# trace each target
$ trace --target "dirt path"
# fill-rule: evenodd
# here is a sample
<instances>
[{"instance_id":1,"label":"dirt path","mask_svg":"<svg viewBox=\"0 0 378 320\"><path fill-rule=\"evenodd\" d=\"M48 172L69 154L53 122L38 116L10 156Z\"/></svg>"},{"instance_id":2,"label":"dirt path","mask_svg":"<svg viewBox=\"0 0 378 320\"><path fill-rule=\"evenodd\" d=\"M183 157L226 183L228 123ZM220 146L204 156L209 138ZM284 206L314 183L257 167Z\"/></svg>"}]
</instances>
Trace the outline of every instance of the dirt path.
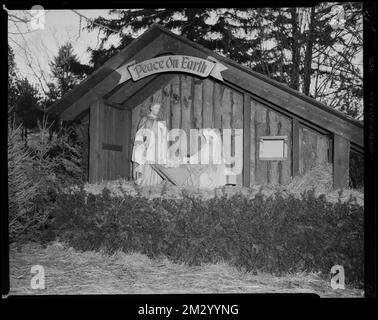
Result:
<instances>
[{"instance_id":1,"label":"dirt path","mask_svg":"<svg viewBox=\"0 0 378 320\"><path fill-rule=\"evenodd\" d=\"M290 276L278 277L262 273L255 275L241 272L224 263L202 265L197 267L192 267L182 264L175 264L166 259L150 259L146 256L138 253L128 254L119 252L111 256L98 252L79 252L71 248L66 248L60 243L54 243L44 248L37 244L28 244L18 249L10 247L10 277L11 295L26 294L119 294L206 293L292 293L311 292L316 293L323 297L363 297L363 291L356 289L334 290L330 287L330 283L321 279L316 274L298 274ZM43 265L45 272L45 290L34 290L30 288L31 270L32 265Z\"/></svg>"}]
</instances>

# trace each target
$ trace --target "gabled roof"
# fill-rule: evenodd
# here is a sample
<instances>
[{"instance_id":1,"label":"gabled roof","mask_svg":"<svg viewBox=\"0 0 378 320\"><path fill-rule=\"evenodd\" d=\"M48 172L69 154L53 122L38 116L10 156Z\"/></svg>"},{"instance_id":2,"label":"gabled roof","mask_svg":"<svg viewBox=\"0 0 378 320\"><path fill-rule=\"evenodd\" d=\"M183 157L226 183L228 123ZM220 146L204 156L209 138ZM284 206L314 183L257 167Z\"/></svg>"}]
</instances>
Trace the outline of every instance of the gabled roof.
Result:
<instances>
[{"instance_id":1,"label":"gabled roof","mask_svg":"<svg viewBox=\"0 0 378 320\"><path fill-rule=\"evenodd\" d=\"M59 115L66 120L71 120L90 106L90 102L102 97L119 86L120 75L115 70L121 66L134 61L138 62L152 58L157 55L166 53L191 55L203 58L212 56L228 68L221 73L225 81L241 88L248 92L253 96L259 97L295 115L331 132L343 136L363 149L363 127L362 123L299 92L266 76L252 70L214 52L182 36L177 35L157 24L153 24L148 30L111 58L85 80L52 105L49 112ZM149 79L143 79L133 84L137 86L138 82ZM129 87L134 85L128 83Z\"/></svg>"}]
</instances>

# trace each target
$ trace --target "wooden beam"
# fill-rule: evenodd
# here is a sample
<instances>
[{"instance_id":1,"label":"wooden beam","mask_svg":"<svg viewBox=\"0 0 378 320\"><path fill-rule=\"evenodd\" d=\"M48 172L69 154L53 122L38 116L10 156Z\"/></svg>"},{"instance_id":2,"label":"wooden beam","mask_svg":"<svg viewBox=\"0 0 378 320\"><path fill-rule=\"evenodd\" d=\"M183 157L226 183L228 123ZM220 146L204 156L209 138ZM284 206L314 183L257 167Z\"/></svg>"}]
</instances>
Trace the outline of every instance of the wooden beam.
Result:
<instances>
[{"instance_id":1,"label":"wooden beam","mask_svg":"<svg viewBox=\"0 0 378 320\"><path fill-rule=\"evenodd\" d=\"M89 157L89 182L93 183L97 181L99 177L99 165L101 158L100 139L101 131L102 133L101 127L102 127L100 114L101 110L99 101L92 104L90 108L90 134Z\"/></svg>"},{"instance_id":2,"label":"wooden beam","mask_svg":"<svg viewBox=\"0 0 378 320\"><path fill-rule=\"evenodd\" d=\"M124 108L119 104L108 100L104 98L101 99L102 103L113 108L120 110L124 110Z\"/></svg>"},{"instance_id":3,"label":"wooden beam","mask_svg":"<svg viewBox=\"0 0 378 320\"><path fill-rule=\"evenodd\" d=\"M131 161L132 155L132 146L133 144L131 131L132 125L132 115L131 111L126 109L124 112L125 112L125 122L124 153L125 165L127 166L126 173L126 177L129 181L130 180L132 175L132 165Z\"/></svg>"},{"instance_id":4,"label":"wooden beam","mask_svg":"<svg viewBox=\"0 0 378 320\"><path fill-rule=\"evenodd\" d=\"M144 86L140 87L139 90L134 92L129 98L122 102L122 105L126 107L127 109L131 109L141 103L155 92L163 87L178 74L172 73L167 73L165 74L161 74L154 78Z\"/></svg>"},{"instance_id":5,"label":"wooden beam","mask_svg":"<svg viewBox=\"0 0 378 320\"><path fill-rule=\"evenodd\" d=\"M248 187L250 186L250 150L251 146L250 133L250 118L251 108L250 99L250 95L244 92L243 105L243 186Z\"/></svg>"},{"instance_id":6,"label":"wooden beam","mask_svg":"<svg viewBox=\"0 0 378 320\"><path fill-rule=\"evenodd\" d=\"M131 79L124 83L118 86L110 92L104 96L109 101L115 102L120 104L122 105L124 101L130 98L136 92L140 90L149 83L158 77L158 75L152 75L154 76L147 77L135 82Z\"/></svg>"},{"instance_id":7,"label":"wooden beam","mask_svg":"<svg viewBox=\"0 0 378 320\"><path fill-rule=\"evenodd\" d=\"M350 146L350 142L343 137L338 135L334 135L333 144L333 185L335 189L342 188L347 188L349 183L349 168Z\"/></svg>"},{"instance_id":8,"label":"wooden beam","mask_svg":"<svg viewBox=\"0 0 378 320\"><path fill-rule=\"evenodd\" d=\"M299 148L299 122L298 120L295 116L292 120L292 177L295 177L299 172L299 161L300 157Z\"/></svg>"}]
</instances>

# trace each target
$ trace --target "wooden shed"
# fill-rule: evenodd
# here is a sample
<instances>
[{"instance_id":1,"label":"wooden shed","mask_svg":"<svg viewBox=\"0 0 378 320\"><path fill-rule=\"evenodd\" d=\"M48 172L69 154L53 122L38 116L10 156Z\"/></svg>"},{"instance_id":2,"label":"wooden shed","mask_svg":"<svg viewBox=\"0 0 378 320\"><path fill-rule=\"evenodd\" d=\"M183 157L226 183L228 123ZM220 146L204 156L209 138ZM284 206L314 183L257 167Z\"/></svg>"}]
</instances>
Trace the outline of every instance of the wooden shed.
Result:
<instances>
[{"instance_id":1,"label":"wooden shed","mask_svg":"<svg viewBox=\"0 0 378 320\"><path fill-rule=\"evenodd\" d=\"M348 187L350 154L363 154L363 127L361 123L319 102L265 76L255 72L196 43L154 24L148 30L109 60L85 80L53 105L49 110L65 121L79 121L88 128L89 146L89 181L112 180L120 177L131 178L131 148L138 123L141 117L147 114L151 101L159 101L162 106L162 114L168 128L181 128L187 131L193 128L224 128L243 129L243 172L234 179L229 179L229 184L249 186L255 184L288 183L293 176L305 173L317 164L328 163L333 164L333 175L334 187ZM282 143L282 155L264 154L263 150L269 150L269 145L275 145L279 151Z\"/></svg>"}]
</instances>

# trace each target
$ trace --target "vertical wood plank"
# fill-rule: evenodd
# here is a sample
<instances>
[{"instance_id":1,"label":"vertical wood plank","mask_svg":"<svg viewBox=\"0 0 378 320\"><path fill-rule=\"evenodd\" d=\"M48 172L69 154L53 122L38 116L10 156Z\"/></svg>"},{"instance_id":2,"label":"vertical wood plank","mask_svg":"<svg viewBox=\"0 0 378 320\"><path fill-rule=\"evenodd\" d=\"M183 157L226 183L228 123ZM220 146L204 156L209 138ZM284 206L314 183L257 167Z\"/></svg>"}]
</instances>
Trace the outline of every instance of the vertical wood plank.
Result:
<instances>
[{"instance_id":1,"label":"vertical wood plank","mask_svg":"<svg viewBox=\"0 0 378 320\"><path fill-rule=\"evenodd\" d=\"M111 108L105 105L105 112L107 115L107 120L105 124L106 126L106 136L104 140L103 139L103 143L106 142L112 143L113 133L113 125L114 127L113 118L113 113ZM107 174L105 180L109 180L113 179L112 174L112 172L113 152L109 150L108 152L107 150Z\"/></svg>"},{"instance_id":2,"label":"vertical wood plank","mask_svg":"<svg viewBox=\"0 0 378 320\"><path fill-rule=\"evenodd\" d=\"M110 117L109 126L110 124L109 133L109 137L108 141L111 141L111 143L115 144L115 134L114 130L116 125L115 120L115 111L112 107L107 107L109 112ZM109 162L109 176L111 180L115 179L115 163L116 155L114 151L110 151Z\"/></svg>"},{"instance_id":3,"label":"vertical wood plank","mask_svg":"<svg viewBox=\"0 0 378 320\"><path fill-rule=\"evenodd\" d=\"M213 87L214 87L213 83L214 82L209 79L205 79L203 82L203 128L213 128L213 98L212 100L213 92Z\"/></svg>"},{"instance_id":4,"label":"vertical wood plank","mask_svg":"<svg viewBox=\"0 0 378 320\"><path fill-rule=\"evenodd\" d=\"M233 99L232 104L232 128L235 129L243 129L243 95L237 91L233 91L232 98ZM238 186L242 186L243 184L243 171L238 175L236 177L236 185ZM240 157L242 157L238 160L243 164L244 164L244 154L243 145L242 145L239 151L241 151ZM232 148L235 150L235 155L237 154L236 151L237 151L235 147ZM244 139L244 134L243 136L243 141ZM236 145L234 142L234 146ZM249 155L249 151L247 154Z\"/></svg>"},{"instance_id":5,"label":"vertical wood plank","mask_svg":"<svg viewBox=\"0 0 378 320\"><path fill-rule=\"evenodd\" d=\"M256 102L248 96L250 100L250 144L249 142L250 148L250 186L254 185L256 182L256 152L257 148L256 141L257 141L256 136L256 131L255 133L256 127L255 119L256 111Z\"/></svg>"},{"instance_id":6,"label":"vertical wood plank","mask_svg":"<svg viewBox=\"0 0 378 320\"><path fill-rule=\"evenodd\" d=\"M117 152L116 157L116 163L115 167L116 179L121 177L125 177L125 173L126 171L125 169L126 165L123 154L124 152L123 139L125 139L125 121L124 117L125 111L123 110L116 110L116 117L115 122L116 120L115 136L116 144L122 146L122 150L121 152Z\"/></svg>"},{"instance_id":7,"label":"vertical wood plank","mask_svg":"<svg viewBox=\"0 0 378 320\"><path fill-rule=\"evenodd\" d=\"M231 99L231 91L230 89L226 87L223 92L222 101L222 129L230 129L231 127L231 118L232 114Z\"/></svg>"},{"instance_id":8,"label":"vertical wood plank","mask_svg":"<svg viewBox=\"0 0 378 320\"><path fill-rule=\"evenodd\" d=\"M213 93L213 103L214 107L213 110L214 112L213 117L214 121L213 123L213 127L219 129L219 131L222 127L222 101L223 91L225 87L221 84L215 82L214 84Z\"/></svg>"},{"instance_id":9,"label":"vertical wood plank","mask_svg":"<svg viewBox=\"0 0 378 320\"><path fill-rule=\"evenodd\" d=\"M179 75L172 80L171 99L171 112L172 110L171 119L171 128L180 128L181 110L181 101L180 84L180 80Z\"/></svg>"},{"instance_id":10,"label":"vertical wood plank","mask_svg":"<svg viewBox=\"0 0 378 320\"><path fill-rule=\"evenodd\" d=\"M90 134L90 148L89 153L90 151L89 162L89 182L92 183L96 182L98 179L99 163L101 158L100 141L100 130L101 132L100 124L101 126L99 110L100 108L98 101L91 105L90 110L90 121L89 126L90 126L89 130Z\"/></svg>"},{"instance_id":11,"label":"vertical wood plank","mask_svg":"<svg viewBox=\"0 0 378 320\"><path fill-rule=\"evenodd\" d=\"M143 102L139 111L139 117L140 119L146 116L150 113L150 107L153 101L153 95L151 96L145 100Z\"/></svg>"},{"instance_id":12,"label":"vertical wood plank","mask_svg":"<svg viewBox=\"0 0 378 320\"><path fill-rule=\"evenodd\" d=\"M231 90L227 87L224 88L222 99L222 129L230 129L232 128L231 123L232 111ZM231 134L231 145L227 143L224 144L224 149L226 153L232 157L233 156L232 143L233 138ZM227 184L236 184L236 177L234 176L227 176ZM227 168L231 166L226 164Z\"/></svg>"},{"instance_id":13,"label":"vertical wood plank","mask_svg":"<svg viewBox=\"0 0 378 320\"><path fill-rule=\"evenodd\" d=\"M135 138L136 132L140 119L140 115L141 105L139 105L132 109L132 126L131 130L132 136L132 140L136 139ZM131 142L134 143L134 142L135 141Z\"/></svg>"},{"instance_id":14,"label":"vertical wood plank","mask_svg":"<svg viewBox=\"0 0 378 320\"><path fill-rule=\"evenodd\" d=\"M109 139L111 127L111 122L110 124L111 119L110 116L109 107L102 105L101 107L103 111L103 115L104 115L103 119L104 135L101 144L105 142ZM110 151L106 150L103 150L103 161L102 179L107 180L109 180L110 176L110 172L109 163L110 163L109 159Z\"/></svg>"},{"instance_id":15,"label":"vertical wood plank","mask_svg":"<svg viewBox=\"0 0 378 320\"><path fill-rule=\"evenodd\" d=\"M270 164L268 174L268 179L270 184L275 185L279 183L279 176L278 161L273 160L268 162ZM278 135L278 115L275 111L270 110L268 111L269 115L268 120L269 118L269 123L268 123L270 135Z\"/></svg>"},{"instance_id":16,"label":"vertical wood plank","mask_svg":"<svg viewBox=\"0 0 378 320\"><path fill-rule=\"evenodd\" d=\"M102 142L105 137L106 137L106 127L107 129L106 122L106 115L105 111L101 102L100 103L99 101L100 105L99 115L101 123L100 138L99 145L101 156L101 161L99 161L98 175L98 179L101 180L106 176L106 161L107 159L105 150L102 150Z\"/></svg>"},{"instance_id":17,"label":"vertical wood plank","mask_svg":"<svg viewBox=\"0 0 378 320\"><path fill-rule=\"evenodd\" d=\"M153 96L152 101L154 103L160 103L161 105L162 99L162 88L158 88L160 89L156 90L152 96Z\"/></svg>"},{"instance_id":18,"label":"vertical wood plank","mask_svg":"<svg viewBox=\"0 0 378 320\"><path fill-rule=\"evenodd\" d=\"M129 110L125 110L124 116L125 122L124 121L125 131L124 145L123 152L123 156L125 160L126 171L125 174L126 177L129 181L131 178L131 158L132 144L133 144L131 132L132 122L132 112Z\"/></svg>"},{"instance_id":19,"label":"vertical wood plank","mask_svg":"<svg viewBox=\"0 0 378 320\"><path fill-rule=\"evenodd\" d=\"M283 135L287 137L287 159L279 162L279 184L286 184L290 183L292 174L292 166L293 161L292 150L292 120L280 114L279 119L279 128L278 135Z\"/></svg>"},{"instance_id":20,"label":"vertical wood plank","mask_svg":"<svg viewBox=\"0 0 378 320\"><path fill-rule=\"evenodd\" d=\"M203 94L203 81L199 79L194 78L194 95L193 99L194 115L194 127L199 129L202 128L202 120Z\"/></svg>"},{"instance_id":21,"label":"vertical wood plank","mask_svg":"<svg viewBox=\"0 0 378 320\"><path fill-rule=\"evenodd\" d=\"M180 75L178 75L172 80L171 85L171 129L180 128L181 123L181 96ZM168 143L168 147L169 147L176 141L169 141ZM170 155L171 157L174 155Z\"/></svg>"},{"instance_id":22,"label":"vertical wood plank","mask_svg":"<svg viewBox=\"0 0 378 320\"><path fill-rule=\"evenodd\" d=\"M313 169L316 165L316 161L317 153L316 155L317 148L317 144L318 138L319 136L310 130L309 129L308 137L310 141L309 145L308 143L309 148L308 167L309 170Z\"/></svg>"},{"instance_id":23,"label":"vertical wood plank","mask_svg":"<svg viewBox=\"0 0 378 320\"><path fill-rule=\"evenodd\" d=\"M186 153L181 155L184 157L189 154L190 132L191 124L191 117L192 99L191 92L192 80L191 76L182 75L181 88L181 128L186 132ZM182 147L185 143L183 139Z\"/></svg>"},{"instance_id":24,"label":"vertical wood plank","mask_svg":"<svg viewBox=\"0 0 378 320\"><path fill-rule=\"evenodd\" d=\"M193 94L192 105L192 113L193 111L192 120L192 124L191 129L202 129L202 119L203 97L203 83L202 79L199 79L194 77L192 85ZM190 138L190 145L188 146L188 150L191 156L192 156L199 151L198 146L198 136L193 134Z\"/></svg>"},{"instance_id":25,"label":"vertical wood plank","mask_svg":"<svg viewBox=\"0 0 378 320\"><path fill-rule=\"evenodd\" d=\"M121 136L124 130L123 114L123 110L118 110L114 109L113 111L114 117L114 121L115 125L113 129L113 133L116 146L117 145L122 145L122 143ZM122 161L122 151L114 153L115 158L114 165L114 178L117 179L123 176L123 167L124 165Z\"/></svg>"},{"instance_id":26,"label":"vertical wood plank","mask_svg":"<svg viewBox=\"0 0 378 320\"><path fill-rule=\"evenodd\" d=\"M102 128L102 134L100 140L100 145L102 149L102 144L107 137L108 135L108 127L109 129L108 122L108 113L106 112L106 108L104 108L104 104L100 101L101 106L100 107L101 116ZM108 157L107 152L106 150L102 150L102 158L100 164L100 169L99 176L100 174L100 179L104 180L107 178L108 174L108 170L107 166L108 162Z\"/></svg>"},{"instance_id":27,"label":"vertical wood plank","mask_svg":"<svg viewBox=\"0 0 378 320\"><path fill-rule=\"evenodd\" d=\"M119 115L118 115L120 110L117 110L113 108L111 111L112 111L112 121L113 125L111 130L112 132L112 139L114 142L114 144L119 145L118 138L119 124ZM114 152L113 150L112 154L110 166L111 168L111 173L112 179L116 179L119 175L120 162L119 160L120 156L120 152Z\"/></svg>"},{"instance_id":28,"label":"vertical wood plank","mask_svg":"<svg viewBox=\"0 0 378 320\"><path fill-rule=\"evenodd\" d=\"M323 160L326 156L326 150L325 146L321 144L325 144L326 140L323 139L325 138L323 135L319 134L314 131L303 126L302 130L302 136L301 151L300 156L303 163L303 174L309 171L313 168L318 164L324 162Z\"/></svg>"},{"instance_id":29,"label":"vertical wood plank","mask_svg":"<svg viewBox=\"0 0 378 320\"><path fill-rule=\"evenodd\" d=\"M170 106L171 88L171 83L169 83L163 88L162 92L162 96L161 107L162 111L161 112L162 116L162 120L166 122L167 129L169 130L171 126L171 110Z\"/></svg>"},{"instance_id":30,"label":"vertical wood plank","mask_svg":"<svg viewBox=\"0 0 378 320\"><path fill-rule=\"evenodd\" d=\"M267 125L267 109L261 104L257 102L256 105L255 127L256 135L255 134L256 141L256 183L260 185L265 185L268 181L268 164L267 166L268 161L264 161L259 159L259 140L261 136L269 135L269 128Z\"/></svg>"},{"instance_id":31,"label":"vertical wood plank","mask_svg":"<svg viewBox=\"0 0 378 320\"><path fill-rule=\"evenodd\" d=\"M299 152L298 158L299 156L299 174L302 175L304 174L304 161L302 155L303 137L303 127L301 126L299 126L299 140L298 138L299 143L298 154Z\"/></svg>"},{"instance_id":32,"label":"vertical wood plank","mask_svg":"<svg viewBox=\"0 0 378 320\"><path fill-rule=\"evenodd\" d=\"M334 157L333 166L333 180L334 188L347 188L349 183L349 166L350 146L350 142L345 138L335 134L334 136L333 143L334 147L333 152L333 159Z\"/></svg>"},{"instance_id":33,"label":"vertical wood plank","mask_svg":"<svg viewBox=\"0 0 378 320\"><path fill-rule=\"evenodd\" d=\"M319 135L317 140L316 157L316 164L323 164L327 162L328 162L328 137Z\"/></svg>"},{"instance_id":34,"label":"vertical wood plank","mask_svg":"<svg viewBox=\"0 0 378 320\"><path fill-rule=\"evenodd\" d=\"M293 177L299 174L300 172L300 142L301 144L300 138L299 125L298 120L295 116L292 120L292 173Z\"/></svg>"},{"instance_id":35,"label":"vertical wood plank","mask_svg":"<svg viewBox=\"0 0 378 320\"><path fill-rule=\"evenodd\" d=\"M300 125L299 134L299 173L304 174L309 171L316 166L320 164L327 163L329 160L329 147L330 141L329 136L318 133L313 130L308 128L303 125Z\"/></svg>"},{"instance_id":36,"label":"vertical wood plank","mask_svg":"<svg viewBox=\"0 0 378 320\"><path fill-rule=\"evenodd\" d=\"M250 186L251 170L251 112L251 103L249 94L244 93L243 98L243 186L248 187Z\"/></svg>"}]
</instances>

